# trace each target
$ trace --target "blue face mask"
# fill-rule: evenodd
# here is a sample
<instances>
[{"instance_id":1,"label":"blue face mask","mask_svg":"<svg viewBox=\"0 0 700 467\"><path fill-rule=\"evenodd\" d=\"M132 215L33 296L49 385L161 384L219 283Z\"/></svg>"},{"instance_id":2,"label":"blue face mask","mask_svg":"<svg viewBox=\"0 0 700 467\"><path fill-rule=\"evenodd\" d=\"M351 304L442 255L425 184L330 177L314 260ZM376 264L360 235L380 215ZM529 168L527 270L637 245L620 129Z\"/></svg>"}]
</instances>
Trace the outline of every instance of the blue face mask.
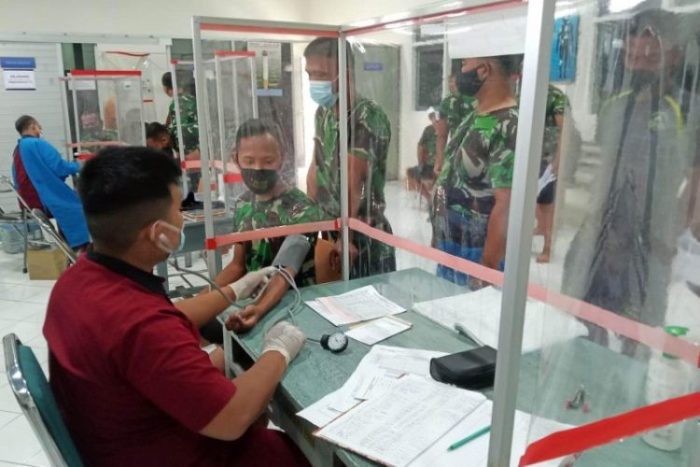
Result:
<instances>
[{"instance_id":1,"label":"blue face mask","mask_svg":"<svg viewBox=\"0 0 700 467\"><path fill-rule=\"evenodd\" d=\"M337 94L333 92L332 85L332 81L318 81L310 80L310 95L313 101L319 105L326 108L331 107L337 102L338 96Z\"/></svg>"}]
</instances>

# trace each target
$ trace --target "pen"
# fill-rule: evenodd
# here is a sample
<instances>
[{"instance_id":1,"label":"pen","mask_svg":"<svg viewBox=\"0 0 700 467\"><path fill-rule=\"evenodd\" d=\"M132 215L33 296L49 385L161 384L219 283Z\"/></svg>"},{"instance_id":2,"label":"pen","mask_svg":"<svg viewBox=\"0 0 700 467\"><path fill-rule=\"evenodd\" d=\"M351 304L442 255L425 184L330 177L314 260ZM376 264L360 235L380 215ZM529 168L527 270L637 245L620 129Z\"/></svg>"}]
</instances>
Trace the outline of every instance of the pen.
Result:
<instances>
[{"instance_id":1,"label":"pen","mask_svg":"<svg viewBox=\"0 0 700 467\"><path fill-rule=\"evenodd\" d=\"M455 450L464 445L472 441L489 432L491 427L490 426L486 426L463 439L456 442L449 446L447 450L451 451Z\"/></svg>"}]
</instances>

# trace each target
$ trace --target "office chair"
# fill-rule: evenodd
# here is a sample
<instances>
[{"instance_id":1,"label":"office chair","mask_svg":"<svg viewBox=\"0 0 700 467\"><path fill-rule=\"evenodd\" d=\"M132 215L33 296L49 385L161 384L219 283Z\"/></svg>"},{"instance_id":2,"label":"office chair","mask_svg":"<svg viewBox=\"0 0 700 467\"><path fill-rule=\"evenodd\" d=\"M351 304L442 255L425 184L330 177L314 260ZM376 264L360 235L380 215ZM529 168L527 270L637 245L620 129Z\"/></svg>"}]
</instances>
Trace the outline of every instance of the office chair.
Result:
<instances>
[{"instance_id":1,"label":"office chair","mask_svg":"<svg viewBox=\"0 0 700 467\"><path fill-rule=\"evenodd\" d=\"M80 467L84 465L62 417L48 382L31 348L22 344L15 334L11 333L3 338L6 371L10 386L24 414L38 439L52 466L65 467Z\"/></svg>"}]
</instances>

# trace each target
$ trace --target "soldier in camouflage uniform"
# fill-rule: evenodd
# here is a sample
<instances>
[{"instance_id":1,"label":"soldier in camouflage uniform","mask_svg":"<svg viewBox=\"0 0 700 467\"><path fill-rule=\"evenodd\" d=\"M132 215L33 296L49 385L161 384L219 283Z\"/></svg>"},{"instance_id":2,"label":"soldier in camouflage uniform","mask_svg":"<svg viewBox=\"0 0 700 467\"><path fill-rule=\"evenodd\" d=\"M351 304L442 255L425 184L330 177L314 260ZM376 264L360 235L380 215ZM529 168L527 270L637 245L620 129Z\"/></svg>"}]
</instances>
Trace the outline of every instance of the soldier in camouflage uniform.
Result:
<instances>
[{"instance_id":1,"label":"soldier in camouflage uniform","mask_svg":"<svg viewBox=\"0 0 700 467\"><path fill-rule=\"evenodd\" d=\"M349 139L349 216L391 234L391 227L384 214L385 204L384 191L388 150L391 136L390 123L386 114L375 101L356 95L353 89L352 74L349 73L348 87L349 95L348 135ZM317 201L325 216L331 218L340 217L340 181L338 99L337 79L338 75L337 40L328 38L318 38L310 43L305 50L306 67L311 83L311 97L319 105L315 117L315 141L314 156L307 179L308 195ZM396 268L395 253L392 247L356 232L350 232L351 279L392 271ZM332 234L335 245L334 253L331 257L332 269L339 270L342 245L338 235ZM352 54L348 52L348 70L353 68Z\"/></svg>"},{"instance_id":2,"label":"soldier in camouflage uniform","mask_svg":"<svg viewBox=\"0 0 700 467\"><path fill-rule=\"evenodd\" d=\"M455 131L447 148L445 162L436 184L433 225L435 246L449 253L496 269L501 267L505 252L505 240L509 198L513 174L515 143L518 113L509 82L510 62L499 58L472 58L463 61L463 76L459 78L461 94L475 96L478 102L474 112L469 114ZM464 274L443 266L438 266L438 275L461 285L467 284L469 278ZM476 288L482 284L474 279L470 284Z\"/></svg>"},{"instance_id":3,"label":"soldier in camouflage uniform","mask_svg":"<svg viewBox=\"0 0 700 467\"><path fill-rule=\"evenodd\" d=\"M174 98L170 103L165 124L171 134L172 140L176 149L185 160L200 160L199 147L199 134L198 119L196 97L190 93L186 91L186 87L182 85L182 89L178 89L177 97L180 109L180 114L181 128L183 141L179 141L175 102ZM162 78L162 84L165 92L169 97L173 98L174 94L173 89L172 76L171 72L166 72ZM190 182L190 186L193 191L197 191L197 187L201 176L201 172L197 171L195 172L188 172Z\"/></svg>"},{"instance_id":4,"label":"soldier in camouflage uniform","mask_svg":"<svg viewBox=\"0 0 700 467\"><path fill-rule=\"evenodd\" d=\"M441 101L438 110L438 121L434 124L437 136L436 145L436 162L434 166L435 175L439 175L443 165L445 148L449 137L453 136L455 131L466 117L473 111L475 104L475 100L473 96L467 96L460 94L457 88L456 75L453 73L449 78L448 85L450 94Z\"/></svg>"},{"instance_id":5,"label":"soldier in camouflage uniform","mask_svg":"<svg viewBox=\"0 0 700 467\"><path fill-rule=\"evenodd\" d=\"M239 166L245 183L249 190L236 201L234 207L234 232L241 232L273 227L320 221L322 216L320 209L302 192L296 188L288 186L279 176L283 160L276 128L260 120L249 120L239 127L236 137L234 159ZM247 273L271 265L283 242L284 236L235 244L233 261L216 277L216 284L223 285L231 283ZM229 327L237 331L246 330L253 326L257 320L278 303L288 288L287 282L280 276L275 276L261 297L229 320ZM314 257L316 234L308 234L311 247L300 271L293 271L298 287L314 284L315 280Z\"/></svg>"},{"instance_id":6,"label":"soldier in camouflage uniform","mask_svg":"<svg viewBox=\"0 0 700 467\"><path fill-rule=\"evenodd\" d=\"M545 119L545 126L543 138L543 150L540 169L540 176L552 179L543 185L542 189L538 192L536 213L537 223L536 235L544 235L543 252L537 257L537 262L544 263L549 262L551 251L552 234L554 211L554 199L556 188L556 183L561 153L561 136L564 123L564 114L569 105L566 95L560 90L551 84L548 90Z\"/></svg>"},{"instance_id":7,"label":"soldier in camouflage uniform","mask_svg":"<svg viewBox=\"0 0 700 467\"><path fill-rule=\"evenodd\" d=\"M437 137L435 127L437 119L436 113L433 108L429 108L428 114L431 124L425 127L418 144L417 157L418 155L418 165L407 169L406 174L409 186L409 189L420 191L421 196L425 197L430 205L432 184L435 178L434 169L436 158L436 149Z\"/></svg>"}]
</instances>

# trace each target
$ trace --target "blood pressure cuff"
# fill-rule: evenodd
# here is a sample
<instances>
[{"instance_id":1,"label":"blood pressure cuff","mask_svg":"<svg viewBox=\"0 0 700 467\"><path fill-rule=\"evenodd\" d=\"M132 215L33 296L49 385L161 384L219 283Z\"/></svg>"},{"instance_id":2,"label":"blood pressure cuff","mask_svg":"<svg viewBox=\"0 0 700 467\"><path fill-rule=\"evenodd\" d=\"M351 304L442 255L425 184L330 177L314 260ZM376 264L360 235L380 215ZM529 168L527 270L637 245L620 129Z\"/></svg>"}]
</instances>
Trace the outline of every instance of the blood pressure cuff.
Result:
<instances>
[{"instance_id":1,"label":"blood pressure cuff","mask_svg":"<svg viewBox=\"0 0 700 467\"><path fill-rule=\"evenodd\" d=\"M496 359L497 351L487 345L474 349L431 359L430 364L430 373L433 379L439 382L450 384L467 389L479 389L493 386L495 374Z\"/></svg>"}]
</instances>

